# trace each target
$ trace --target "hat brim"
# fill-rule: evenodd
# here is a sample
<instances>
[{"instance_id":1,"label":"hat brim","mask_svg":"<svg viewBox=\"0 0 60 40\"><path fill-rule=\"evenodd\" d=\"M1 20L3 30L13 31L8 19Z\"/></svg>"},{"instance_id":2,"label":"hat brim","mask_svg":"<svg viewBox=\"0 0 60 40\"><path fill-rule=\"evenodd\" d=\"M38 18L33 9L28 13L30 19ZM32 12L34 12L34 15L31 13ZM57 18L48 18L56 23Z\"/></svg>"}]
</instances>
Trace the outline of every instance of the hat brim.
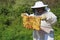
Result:
<instances>
[{"instance_id":1,"label":"hat brim","mask_svg":"<svg viewBox=\"0 0 60 40\"><path fill-rule=\"evenodd\" d=\"M36 8L47 7L49 5L45 5L41 6L33 6L30 8Z\"/></svg>"}]
</instances>

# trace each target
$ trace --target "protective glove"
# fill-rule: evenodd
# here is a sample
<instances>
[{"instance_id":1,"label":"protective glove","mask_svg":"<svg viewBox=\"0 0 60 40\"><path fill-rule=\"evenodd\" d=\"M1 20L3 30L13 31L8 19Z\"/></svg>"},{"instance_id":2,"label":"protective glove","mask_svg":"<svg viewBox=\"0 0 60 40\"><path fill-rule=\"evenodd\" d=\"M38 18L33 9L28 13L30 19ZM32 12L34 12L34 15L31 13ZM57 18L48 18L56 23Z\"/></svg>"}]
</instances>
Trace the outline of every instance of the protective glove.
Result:
<instances>
[{"instance_id":1,"label":"protective glove","mask_svg":"<svg viewBox=\"0 0 60 40\"><path fill-rule=\"evenodd\" d=\"M46 20L46 16L45 15L41 15L41 19L44 20Z\"/></svg>"},{"instance_id":2,"label":"protective glove","mask_svg":"<svg viewBox=\"0 0 60 40\"><path fill-rule=\"evenodd\" d=\"M28 15L27 13L23 13L22 12L21 17L25 16L29 16Z\"/></svg>"}]
</instances>

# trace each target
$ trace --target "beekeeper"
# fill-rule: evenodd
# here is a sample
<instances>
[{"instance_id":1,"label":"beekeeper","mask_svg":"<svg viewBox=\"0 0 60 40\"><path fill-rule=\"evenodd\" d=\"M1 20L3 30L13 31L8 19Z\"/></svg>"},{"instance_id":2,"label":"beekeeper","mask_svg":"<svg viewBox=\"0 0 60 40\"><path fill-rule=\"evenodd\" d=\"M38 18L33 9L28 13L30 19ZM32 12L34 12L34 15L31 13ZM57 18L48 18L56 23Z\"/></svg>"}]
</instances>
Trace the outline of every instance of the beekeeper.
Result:
<instances>
[{"instance_id":1,"label":"beekeeper","mask_svg":"<svg viewBox=\"0 0 60 40\"><path fill-rule=\"evenodd\" d=\"M37 31L38 30L33 30L33 40L54 40L54 29L53 31L52 26L56 23L57 19L58 18L54 15L56 14L53 14L47 6L49 5L45 5L42 1L37 1L34 6L30 7L32 8L34 13L30 15L33 16L39 16L37 17L41 16L42 18L41 23L41 27L40 25L41 30Z\"/></svg>"}]
</instances>

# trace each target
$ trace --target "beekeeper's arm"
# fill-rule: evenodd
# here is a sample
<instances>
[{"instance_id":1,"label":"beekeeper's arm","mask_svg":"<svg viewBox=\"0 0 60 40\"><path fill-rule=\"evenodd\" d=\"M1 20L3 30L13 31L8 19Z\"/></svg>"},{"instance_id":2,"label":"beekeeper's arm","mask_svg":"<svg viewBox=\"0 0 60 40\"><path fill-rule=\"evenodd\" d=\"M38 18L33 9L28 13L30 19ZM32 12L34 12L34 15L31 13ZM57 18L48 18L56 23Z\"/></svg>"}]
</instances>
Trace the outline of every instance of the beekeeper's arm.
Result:
<instances>
[{"instance_id":1,"label":"beekeeper's arm","mask_svg":"<svg viewBox=\"0 0 60 40\"><path fill-rule=\"evenodd\" d=\"M49 12L45 15L47 16L42 18L45 18L46 22L52 26L52 25L56 23L57 19L57 17L51 12ZM51 29L46 27L41 27L41 29L47 33L50 33Z\"/></svg>"},{"instance_id":2,"label":"beekeeper's arm","mask_svg":"<svg viewBox=\"0 0 60 40\"><path fill-rule=\"evenodd\" d=\"M52 25L56 23L57 19L57 17L51 12L49 12L46 17L47 17L46 20L46 21Z\"/></svg>"}]
</instances>

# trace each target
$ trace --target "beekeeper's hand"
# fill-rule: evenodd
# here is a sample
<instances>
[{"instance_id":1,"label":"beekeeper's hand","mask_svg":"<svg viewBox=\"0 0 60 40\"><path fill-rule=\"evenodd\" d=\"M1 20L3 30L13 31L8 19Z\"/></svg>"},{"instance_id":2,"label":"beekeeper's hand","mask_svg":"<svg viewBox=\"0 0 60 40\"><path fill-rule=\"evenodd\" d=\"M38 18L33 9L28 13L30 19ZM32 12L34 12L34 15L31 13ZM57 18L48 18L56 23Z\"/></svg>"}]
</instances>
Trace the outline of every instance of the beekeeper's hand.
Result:
<instances>
[{"instance_id":1,"label":"beekeeper's hand","mask_svg":"<svg viewBox=\"0 0 60 40\"><path fill-rule=\"evenodd\" d=\"M46 16L44 15L42 15L41 18L42 20L46 20Z\"/></svg>"},{"instance_id":2,"label":"beekeeper's hand","mask_svg":"<svg viewBox=\"0 0 60 40\"><path fill-rule=\"evenodd\" d=\"M22 18L23 16L27 16L29 14L25 13L23 13L21 14Z\"/></svg>"}]
</instances>

